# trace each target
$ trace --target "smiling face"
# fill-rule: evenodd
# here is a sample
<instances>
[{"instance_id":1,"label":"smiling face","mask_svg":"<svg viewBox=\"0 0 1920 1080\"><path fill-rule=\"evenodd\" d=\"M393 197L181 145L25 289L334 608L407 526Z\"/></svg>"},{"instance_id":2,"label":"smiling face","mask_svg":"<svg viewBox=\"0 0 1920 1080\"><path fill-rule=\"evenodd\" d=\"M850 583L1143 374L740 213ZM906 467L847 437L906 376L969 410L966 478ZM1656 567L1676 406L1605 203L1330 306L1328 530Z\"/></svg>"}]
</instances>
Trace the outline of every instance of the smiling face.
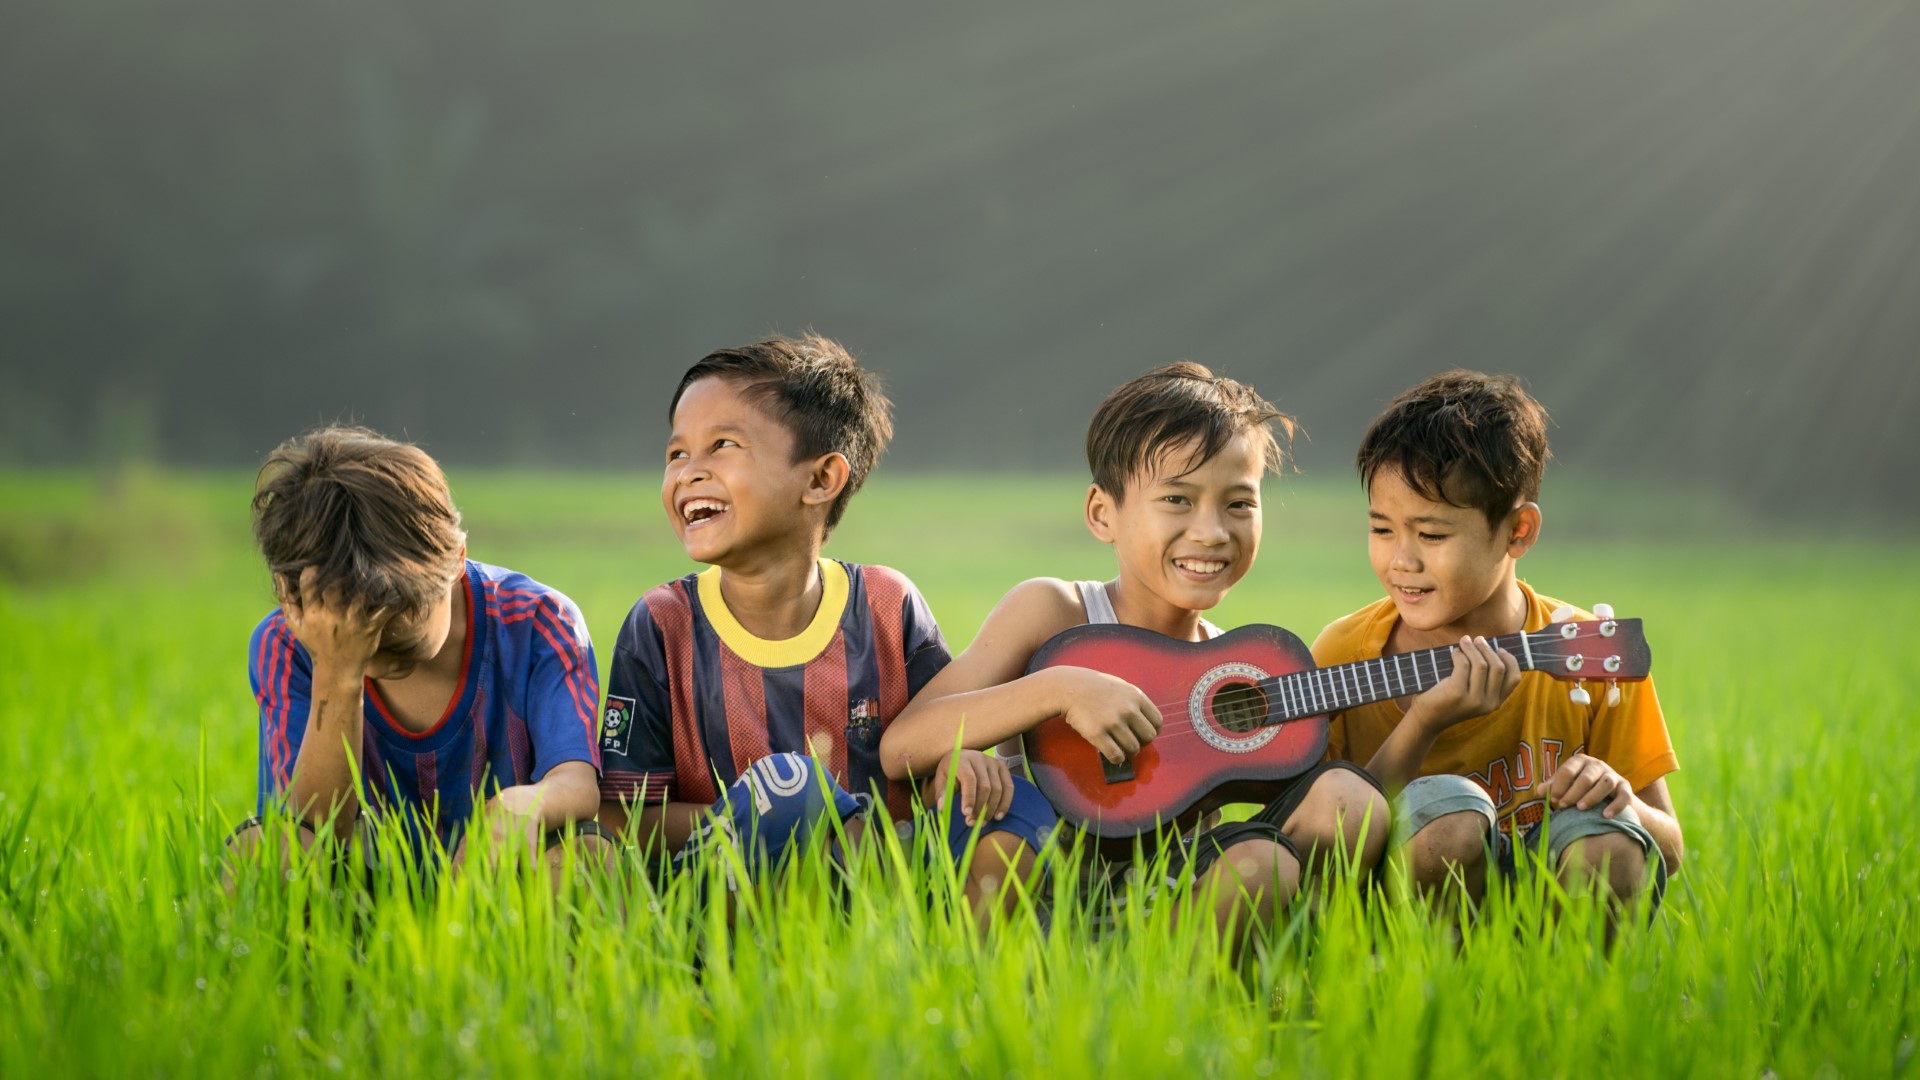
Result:
<instances>
[{"instance_id":1,"label":"smiling face","mask_svg":"<svg viewBox=\"0 0 1920 1080\"><path fill-rule=\"evenodd\" d=\"M1115 607L1123 621L1177 634L1192 634L1199 612L1215 607L1252 566L1261 538L1260 484L1266 465L1264 450L1242 433L1229 440L1220 452L1186 473L1191 443L1170 448L1126 484L1124 499L1117 500L1096 484L1089 492L1087 515L1089 528L1099 539L1114 545L1120 568Z\"/></svg>"},{"instance_id":2,"label":"smiling face","mask_svg":"<svg viewBox=\"0 0 1920 1080\"><path fill-rule=\"evenodd\" d=\"M686 388L674 412L662 488L662 505L687 554L697 562L743 569L768 552L784 553L824 534L825 503L816 497L818 462L794 460L795 439L787 427L743 393L740 383L716 377L697 380Z\"/></svg>"},{"instance_id":3,"label":"smiling face","mask_svg":"<svg viewBox=\"0 0 1920 1080\"><path fill-rule=\"evenodd\" d=\"M1396 468L1381 468L1369 486L1369 556L1373 570L1394 603L1404 627L1430 644L1457 642L1462 635L1495 635L1520 630L1526 606L1515 582L1514 562L1535 542L1541 524L1538 508L1529 501L1494 527L1481 510L1432 501L1410 488Z\"/></svg>"}]
</instances>

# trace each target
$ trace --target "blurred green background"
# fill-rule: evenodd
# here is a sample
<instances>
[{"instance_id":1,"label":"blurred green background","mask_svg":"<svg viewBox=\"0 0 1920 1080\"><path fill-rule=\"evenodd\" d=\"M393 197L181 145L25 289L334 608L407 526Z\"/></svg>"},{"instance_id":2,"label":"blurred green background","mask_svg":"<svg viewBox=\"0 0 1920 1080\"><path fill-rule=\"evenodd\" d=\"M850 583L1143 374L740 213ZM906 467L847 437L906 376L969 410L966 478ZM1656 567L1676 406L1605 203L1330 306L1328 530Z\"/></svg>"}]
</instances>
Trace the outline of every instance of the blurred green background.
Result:
<instances>
[{"instance_id":1,"label":"blurred green background","mask_svg":"<svg viewBox=\"0 0 1920 1080\"><path fill-rule=\"evenodd\" d=\"M539 5L507 0L263 4L236 0L66 0L0 10L0 464L74 466L153 461L246 470L289 433L343 416L421 441L451 465L652 470L672 380L708 349L810 325L844 340L890 380L901 424L890 469L1071 473L1086 419L1105 390L1152 365L1187 356L1253 382L1306 424L1305 469L1343 481L1357 433L1386 397L1450 365L1521 373L1556 415L1555 446L1566 467L1641 491L1651 482L1725 498L1762 517L1909 517L1920 333L1920 11L1903 4L1633 0L1575 5L1498 0L1179 5L1153 3L909 5L871 2Z\"/></svg>"}]
</instances>

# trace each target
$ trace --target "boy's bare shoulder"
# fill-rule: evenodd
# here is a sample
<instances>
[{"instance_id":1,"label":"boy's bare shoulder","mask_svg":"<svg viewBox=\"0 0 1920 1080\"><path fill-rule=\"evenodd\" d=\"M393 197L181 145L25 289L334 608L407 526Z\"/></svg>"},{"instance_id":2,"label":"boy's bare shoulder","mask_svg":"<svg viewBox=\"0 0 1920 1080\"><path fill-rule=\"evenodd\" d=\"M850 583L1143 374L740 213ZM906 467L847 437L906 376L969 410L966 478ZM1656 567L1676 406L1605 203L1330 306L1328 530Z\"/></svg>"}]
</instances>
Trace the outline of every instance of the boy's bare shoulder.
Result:
<instances>
[{"instance_id":1,"label":"boy's bare shoulder","mask_svg":"<svg viewBox=\"0 0 1920 1080\"><path fill-rule=\"evenodd\" d=\"M1006 593L988 616L967 652L979 657L994 656L994 664L1022 666L1037 648L1062 630L1085 623L1085 612L1074 584L1057 578L1035 578L1017 584Z\"/></svg>"},{"instance_id":2,"label":"boy's bare shoulder","mask_svg":"<svg viewBox=\"0 0 1920 1080\"><path fill-rule=\"evenodd\" d=\"M1019 617L1023 622L1058 626L1054 632L1086 621L1085 610L1077 587L1073 582L1051 577L1040 577L1026 580L1016 585L1005 594L995 612Z\"/></svg>"}]
</instances>

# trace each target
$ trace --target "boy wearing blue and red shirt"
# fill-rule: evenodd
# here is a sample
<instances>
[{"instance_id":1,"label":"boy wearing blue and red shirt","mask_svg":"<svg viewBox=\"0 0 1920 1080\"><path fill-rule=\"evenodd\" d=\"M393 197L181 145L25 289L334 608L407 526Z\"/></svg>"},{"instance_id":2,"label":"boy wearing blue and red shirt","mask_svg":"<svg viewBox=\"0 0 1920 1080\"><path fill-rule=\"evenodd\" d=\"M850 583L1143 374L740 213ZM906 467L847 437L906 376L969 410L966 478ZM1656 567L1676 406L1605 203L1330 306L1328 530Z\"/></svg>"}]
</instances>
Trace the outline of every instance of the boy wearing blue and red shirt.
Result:
<instances>
[{"instance_id":1,"label":"boy wearing blue and red shirt","mask_svg":"<svg viewBox=\"0 0 1920 1080\"><path fill-rule=\"evenodd\" d=\"M894 570L821 558L824 542L892 436L887 403L874 378L836 343L810 334L714 352L687 371L672 398L662 503L689 556L710 569L656 587L636 604L621 630L610 672L601 746L606 756L601 817L610 827L628 822L641 845L683 859L714 828L732 831L774 860L831 812L857 833L874 802L893 820L909 819L914 782L943 793L950 776L960 804L950 823L947 845L955 858L965 860L974 828L983 833L967 866L967 897L984 916L1012 899L1000 887L1012 875L1028 878L1056 819L1042 795L998 760L974 751L945 755L924 774L890 782L878 759L880 733L951 657L927 605L908 580Z\"/></svg>"},{"instance_id":2,"label":"boy wearing blue and red shirt","mask_svg":"<svg viewBox=\"0 0 1920 1080\"><path fill-rule=\"evenodd\" d=\"M279 803L300 822L303 846L329 821L338 837L351 836L362 815L403 820L416 850L457 848L478 799L494 835L554 840L576 823L594 832L599 756L594 727L598 687L594 655L580 611L567 597L523 575L466 559L464 532L440 468L423 451L359 428L329 427L281 445L261 470L253 505L254 530L282 604L255 628L249 651L249 671L260 721L259 814ZM257 818L243 825L235 838L250 844L259 826Z\"/></svg>"}]
</instances>

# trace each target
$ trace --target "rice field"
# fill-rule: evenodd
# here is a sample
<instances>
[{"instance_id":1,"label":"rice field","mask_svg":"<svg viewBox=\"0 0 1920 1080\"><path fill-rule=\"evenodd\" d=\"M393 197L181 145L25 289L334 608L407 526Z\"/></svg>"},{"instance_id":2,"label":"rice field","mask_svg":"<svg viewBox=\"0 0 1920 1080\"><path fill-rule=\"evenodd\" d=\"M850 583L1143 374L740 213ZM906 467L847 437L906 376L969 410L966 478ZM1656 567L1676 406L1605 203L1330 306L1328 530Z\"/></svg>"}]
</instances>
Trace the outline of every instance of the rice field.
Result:
<instances>
[{"instance_id":1,"label":"rice field","mask_svg":"<svg viewBox=\"0 0 1920 1080\"><path fill-rule=\"evenodd\" d=\"M818 856L742 900L730 925L700 882L578 872L559 890L510 860L453 881L398 868L365 893L304 864L283 875L270 855L222 889L223 837L254 806L255 721L244 669L247 634L272 601L247 535L245 474L0 474L0 1076L554 1075L1379 1076L1881 1076L1907 1071L1916 1045L1916 707L1920 634L1902 616L1920 605L1915 544L1845 530L1770 531L1711 501L1550 482L1544 538L1522 570L1543 592L1644 618L1682 771L1669 778L1690 855L1657 917L1606 952L1598 913L1531 889L1496 896L1458 938L1448 920L1337 881L1236 961L1196 920L1173 924L1163 904L1097 936L1070 902L1045 924L1028 909L981 935L958 908L950 870L894 840L864 850L843 879ZM1081 480L882 475L855 502L829 553L899 567L921 585L957 652L1004 588L1029 575L1107 576L1111 557L1078 525ZM578 600L605 659L619 621L644 588L689 569L660 516L653 478L454 472L474 557L529 572ZM1278 622L1303 635L1374 597L1357 490L1291 480L1270 491L1261 561L1215 620Z\"/></svg>"}]
</instances>

